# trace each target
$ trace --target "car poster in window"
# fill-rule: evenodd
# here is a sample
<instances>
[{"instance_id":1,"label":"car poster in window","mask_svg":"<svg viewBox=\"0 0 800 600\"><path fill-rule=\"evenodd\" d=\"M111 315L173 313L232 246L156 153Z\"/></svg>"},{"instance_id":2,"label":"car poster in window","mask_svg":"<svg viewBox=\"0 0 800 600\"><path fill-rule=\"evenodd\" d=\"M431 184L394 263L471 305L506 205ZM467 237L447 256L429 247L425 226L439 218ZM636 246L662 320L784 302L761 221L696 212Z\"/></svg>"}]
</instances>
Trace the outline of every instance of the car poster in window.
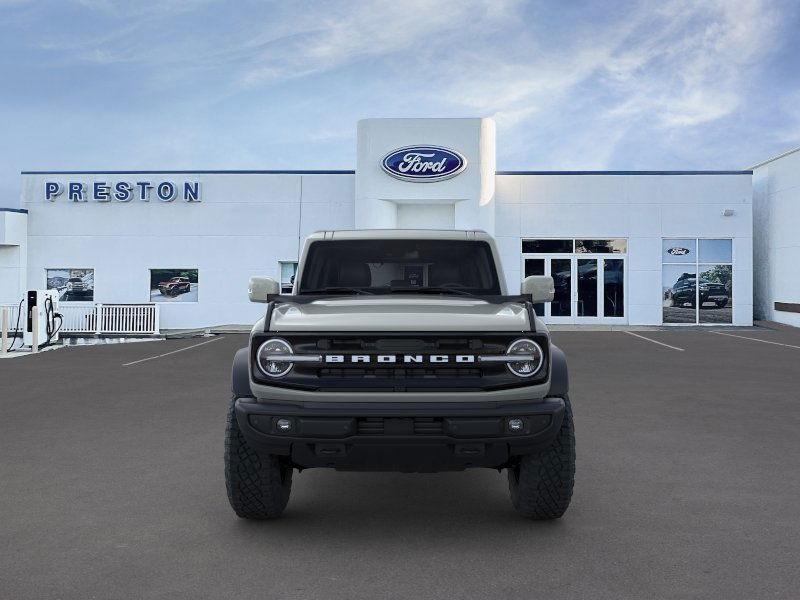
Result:
<instances>
[{"instance_id":1,"label":"car poster in window","mask_svg":"<svg viewBox=\"0 0 800 600\"><path fill-rule=\"evenodd\" d=\"M150 269L150 302L198 302L198 269L173 268L171 269Z\"/></svg>"},{"instance_id":2,"label":"car poster in window","mask_svg":"<svg viewBox=\"0 0 800 600\"><path fill-rule=\"evenodd\" d=\"M65 269L46 269L46 281L47 289L56 289L59 293L59 301L66 302L70 301L87 302L94 302L94 269L63 268Z\"/></svg>"}]
</instances>

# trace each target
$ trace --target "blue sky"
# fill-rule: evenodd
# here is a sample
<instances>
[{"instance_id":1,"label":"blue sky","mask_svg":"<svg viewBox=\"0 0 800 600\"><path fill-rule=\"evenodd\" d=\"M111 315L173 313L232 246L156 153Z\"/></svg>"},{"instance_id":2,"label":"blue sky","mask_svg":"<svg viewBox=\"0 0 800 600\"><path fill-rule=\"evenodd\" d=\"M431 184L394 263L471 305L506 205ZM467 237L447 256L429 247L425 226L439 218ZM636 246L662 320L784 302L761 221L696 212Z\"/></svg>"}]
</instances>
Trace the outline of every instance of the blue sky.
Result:
<instances>
[{"instance_id":1,"label":"blue sky","mask_svg":"<svg viewBox=\"0 0 800 600\"><path fill-rule=\"evenodd\" d=\"M188 169L353 168L355 161L355 123L366 117L493 116L498 122L498 169L721 169L745 167L800 143L800 3L753 0L625 2L523 2L496 0L424 0L293 2L175 0L116 2L110 0L52 1L0 0L0 107L3 122L0 150L0 205L17 206L20 170L71 169Z\"/></svg>"}]
</instances>

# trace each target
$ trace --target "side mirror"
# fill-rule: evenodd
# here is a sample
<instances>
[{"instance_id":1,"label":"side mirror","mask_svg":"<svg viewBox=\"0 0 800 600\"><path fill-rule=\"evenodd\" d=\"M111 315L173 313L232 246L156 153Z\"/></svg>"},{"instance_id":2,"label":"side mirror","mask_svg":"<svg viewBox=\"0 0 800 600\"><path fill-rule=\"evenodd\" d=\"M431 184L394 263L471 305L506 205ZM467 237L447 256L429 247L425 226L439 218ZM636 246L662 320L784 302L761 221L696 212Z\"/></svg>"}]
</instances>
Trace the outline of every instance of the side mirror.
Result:
<instances>
[{"instance_id":1,"label":"side mirror","mask_svg":"<svg viewBox=\"0 0 800 600\"><path fill-rule=\"evenodd\" d=\"M269 301L268 296L275 295L280 293L280 286L278 282L271 278L254 276L249 279L248 291L249 301L254 302L265 303Z\"/></svg>"},{"instance_id":2,"label":"side mirror","mask_svg":"<svg viewBox=\"0 0 800 600\"><path fill-rule=\"evenodd\" d=\"M533 298L530 300L534 303L550 302L553 300L555 291L553 278L549 276L529 276L524 279L521 284L521 295L529 295Z\"/></svg>"}]
</instances>

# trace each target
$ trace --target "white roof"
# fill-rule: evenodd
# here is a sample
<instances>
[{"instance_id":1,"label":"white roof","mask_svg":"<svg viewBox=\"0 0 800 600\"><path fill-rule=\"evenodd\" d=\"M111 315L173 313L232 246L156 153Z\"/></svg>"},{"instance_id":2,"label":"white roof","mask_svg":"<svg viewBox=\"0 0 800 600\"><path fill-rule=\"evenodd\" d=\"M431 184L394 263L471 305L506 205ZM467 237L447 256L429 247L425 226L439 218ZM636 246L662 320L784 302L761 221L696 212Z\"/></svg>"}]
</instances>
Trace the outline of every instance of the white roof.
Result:
<instances>
[{"instance_id":1,"label":"white roof","mask_svg":"<svg viewBox=\"0 0 800 600\"><path fill-rule=\"evenodd\" d=\"M336 230L318 231L308 236L308 240L319 239L338 239L342 240L375 239L429 239L452 240L485 239L491 239L490 235L481 230L444 230L422 229L363 229L361 230Z\"/></svg>"}]
</instances>

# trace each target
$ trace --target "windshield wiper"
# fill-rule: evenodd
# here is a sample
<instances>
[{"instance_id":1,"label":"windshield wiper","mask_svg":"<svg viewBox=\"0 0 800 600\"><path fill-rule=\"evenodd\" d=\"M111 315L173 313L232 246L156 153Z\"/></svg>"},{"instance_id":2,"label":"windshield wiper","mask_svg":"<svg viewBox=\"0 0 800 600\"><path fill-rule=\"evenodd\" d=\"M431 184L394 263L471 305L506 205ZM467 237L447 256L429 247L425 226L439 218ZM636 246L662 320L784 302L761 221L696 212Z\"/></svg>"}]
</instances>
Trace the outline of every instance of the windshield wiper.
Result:
<instances>
[{"instance_id":1,"label":"windshield wiper","mask_svg":"<svg viewBox=\"0 0 800 600\"><path fill-rule=\"evenodd\" d=\"M425 286L427 287L413 287L391 288L391 293L418 293L441 294L452 294L472 297L476 297L475 293L468 292L460 289L447 287Z\"/></svg>"},{"instance_id":2,"label":"windshield wiper","mask_svg":"<svg viewBox=\"0 0 800 600\"><path fill-rule=\"evenodd\" d=\"M305 289L300 292L301 295L313 294L336 293L346 293L361 294L374 295L372 292L362 288L342 286L333 286L329 287L312 289Z\"/></svg>"}]
</instances>

